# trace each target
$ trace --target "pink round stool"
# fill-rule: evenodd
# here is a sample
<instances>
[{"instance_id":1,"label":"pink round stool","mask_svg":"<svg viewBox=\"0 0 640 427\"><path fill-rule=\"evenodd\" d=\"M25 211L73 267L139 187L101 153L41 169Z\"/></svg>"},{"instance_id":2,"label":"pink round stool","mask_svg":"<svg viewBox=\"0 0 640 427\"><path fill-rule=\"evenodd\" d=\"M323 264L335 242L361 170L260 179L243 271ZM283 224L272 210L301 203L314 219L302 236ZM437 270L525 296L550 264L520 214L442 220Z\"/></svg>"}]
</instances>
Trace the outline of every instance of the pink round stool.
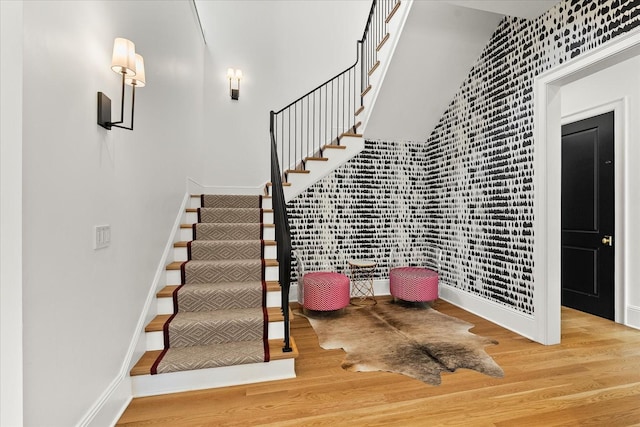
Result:
<instances>
[{"instance_id":1,"label":"pink round stool","mask_svg":"<svg viewBox=\"0 0 640 427\"><path fill-rule=\"evenodd\" d=\"M302 304L305 309L317 311L330 311L342 309L350 304L350 280L346 275L333 272L310 272L303 275L303 300Z\"/></svg>"},{"instance_id":2,"label":"pink round stool","mask_svg":"<svg viewBox=\"0 0 640 427\"><path fill-rule=\"evenodd\" d=\"M424 302L438 299L438 273L430 269L419 267L399 267L390 269L390 292L393 297L410 302Z\"/></svg>"}]
</instances>

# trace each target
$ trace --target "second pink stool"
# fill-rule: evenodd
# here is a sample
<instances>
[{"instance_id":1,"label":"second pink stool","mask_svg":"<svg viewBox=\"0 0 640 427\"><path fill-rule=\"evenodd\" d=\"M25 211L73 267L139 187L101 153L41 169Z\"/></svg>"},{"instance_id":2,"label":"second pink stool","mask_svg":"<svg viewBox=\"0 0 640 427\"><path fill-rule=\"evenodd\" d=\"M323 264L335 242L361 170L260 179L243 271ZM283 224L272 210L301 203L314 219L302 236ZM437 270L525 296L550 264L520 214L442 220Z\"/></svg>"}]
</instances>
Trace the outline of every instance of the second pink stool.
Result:
<instances>
[{"instance_id":1,"label":"second pink stool","mask_svg":"<svg viewBox=\"0 0 640 427\"><path fill-rule=\"evenodd\" d=\"M438 297L438 273L428 268L416 267L399 267L390 269L390 292L393 297L410 302L424 302L436 300Z\"/></svg>"}]
</instances>

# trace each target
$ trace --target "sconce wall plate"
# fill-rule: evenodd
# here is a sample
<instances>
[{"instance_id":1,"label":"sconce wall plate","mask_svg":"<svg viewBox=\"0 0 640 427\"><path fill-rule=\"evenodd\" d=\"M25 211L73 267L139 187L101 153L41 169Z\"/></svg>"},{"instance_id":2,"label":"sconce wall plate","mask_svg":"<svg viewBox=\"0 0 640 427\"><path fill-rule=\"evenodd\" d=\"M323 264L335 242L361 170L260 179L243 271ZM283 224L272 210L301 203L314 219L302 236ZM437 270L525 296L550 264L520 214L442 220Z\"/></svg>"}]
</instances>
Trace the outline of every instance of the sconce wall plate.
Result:
<instances>
[{"instance_id":1,"label":"sconce wall plate","mask_svg":"<svg viewBox=\"0 0 640 427\"><path fill-rule=\"evenodd\" d=\"M98 92L97 101L98 118L97 121L98 125L108 130L111 130L111 99L102 92Z\"/></svg>"}]
</instances>

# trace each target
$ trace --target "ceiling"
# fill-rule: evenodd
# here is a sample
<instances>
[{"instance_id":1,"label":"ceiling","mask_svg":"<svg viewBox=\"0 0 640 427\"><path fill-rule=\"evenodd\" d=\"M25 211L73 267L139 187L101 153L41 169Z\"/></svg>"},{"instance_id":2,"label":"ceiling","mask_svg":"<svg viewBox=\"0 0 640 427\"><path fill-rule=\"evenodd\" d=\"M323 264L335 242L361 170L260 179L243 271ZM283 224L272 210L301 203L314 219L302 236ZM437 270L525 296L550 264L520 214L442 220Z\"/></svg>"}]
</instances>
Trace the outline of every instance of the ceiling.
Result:
<instances>
[{"instance_id":1,"label":"ceiling","mask_svg":"<svg viewBox=\"0 0 640 427\"><path fill-rule=\"evenodd\" d=\"M495 13L503 15L511 16L529 19L535 19L547 11L561 0L443 0L449 3L456 5Z\"/></svg>"}]
</instances>

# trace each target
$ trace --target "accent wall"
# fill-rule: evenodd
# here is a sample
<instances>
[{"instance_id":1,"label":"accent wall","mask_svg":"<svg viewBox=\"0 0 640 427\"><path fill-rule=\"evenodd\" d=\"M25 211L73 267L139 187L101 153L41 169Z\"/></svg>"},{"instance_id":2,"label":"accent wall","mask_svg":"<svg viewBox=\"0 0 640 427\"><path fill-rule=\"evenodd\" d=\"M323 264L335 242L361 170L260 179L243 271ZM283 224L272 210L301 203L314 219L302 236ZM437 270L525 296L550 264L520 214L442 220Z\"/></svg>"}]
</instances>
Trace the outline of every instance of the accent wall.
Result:
<instances>
[{"instance_id":1,"label":"accent wall","mask_svg":"<svg viewBox=\"0 0 640 427\"><path fill-rule=\"evenodd\" d=\"M318 266L330 260L340 269L347 258L373 258L379 261L375 279L386 280L394 248L398 248L405 261L435 266L434 248L442 248L443 256L439 269L441 283L454 291L525 316L535 316L533 301L534 285L533 275L534 227L534 114L533 83L536 76L637 28L640 23L640 1L601 0L595 1L566 0L533 21L507 17L503 19L431 134L422 141L367 141L365 151L290 202L294 246Z\"/></svg>"}]
</instances>

